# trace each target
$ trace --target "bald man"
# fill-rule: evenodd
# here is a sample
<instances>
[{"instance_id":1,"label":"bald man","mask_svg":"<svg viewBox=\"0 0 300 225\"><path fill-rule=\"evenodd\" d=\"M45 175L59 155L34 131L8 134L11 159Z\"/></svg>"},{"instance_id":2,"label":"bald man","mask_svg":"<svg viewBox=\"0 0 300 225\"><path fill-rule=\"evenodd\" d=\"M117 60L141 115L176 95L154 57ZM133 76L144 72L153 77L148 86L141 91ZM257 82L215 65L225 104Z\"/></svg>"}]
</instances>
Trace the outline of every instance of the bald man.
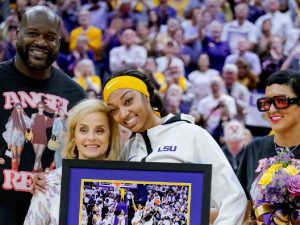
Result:
<instances>
[{"instance_id":1,"label":"bald man","mask_svg":"<svg viewBox=\"0 0 300 225\"><path fill-rule=\"evenodd\" d=\"M20 26L17 31L17 39L16 43L17 51L15 58L0 64L0 185L0 225L22 225L30 203L30 195L32 172L42 171L49 166L54 159L54 151L50 151L47 147L48 141L53 133L57 134L57 139L62 147L65 133L65 117L60 118L61 122L59 130L52 128L54 119L59 117L57 112L63 110L65 115L70 108L77 102L86 97L86 93L71 79L61 71L53 67L52 63L56 60L60 44L61 19L49 8L42 6L35 6L26 11L22 18ZM56 162L60 163L60 149L56 149ZM32 138L26 135L31 130Z\"/></svg>"}]
</instances>

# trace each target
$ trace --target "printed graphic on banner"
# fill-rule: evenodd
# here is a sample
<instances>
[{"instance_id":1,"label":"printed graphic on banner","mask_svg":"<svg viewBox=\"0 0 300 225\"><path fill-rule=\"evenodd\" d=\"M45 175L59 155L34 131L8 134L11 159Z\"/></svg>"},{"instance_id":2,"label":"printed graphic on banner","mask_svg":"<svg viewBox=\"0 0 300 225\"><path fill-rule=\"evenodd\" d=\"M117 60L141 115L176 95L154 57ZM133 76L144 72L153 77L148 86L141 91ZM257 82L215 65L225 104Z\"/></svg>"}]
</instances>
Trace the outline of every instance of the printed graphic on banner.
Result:
<instances>
[{"instance_id":1,"label":"printed graphic on banner","mask_svg":"<svg viewBox=\"0 0 300 225\"><path fill-rule=\"evenodd\" d=\"M43 172L42 161L42 157L45 152L51 150L60 152L62 147L66 131L66 118L68 101L58 96L48 94L32 92L28 93L22 91L18 92L4 92L4 110L11 112L5 126L5 131L1 134L7 145L5 156L11 158L11 170L7 169L3 170L4 180L1 188L8 190L13 189L17 191L30 191L32 183L33 172ZM19 172L19 167L23 157L28 157L27 152L25 156L23 152L25 144L29 146L30 144L34 154L33 167L32 172L26 171ZM5 159L0 157L0 164L5 164Z\"/></svg>"}]
</instances>

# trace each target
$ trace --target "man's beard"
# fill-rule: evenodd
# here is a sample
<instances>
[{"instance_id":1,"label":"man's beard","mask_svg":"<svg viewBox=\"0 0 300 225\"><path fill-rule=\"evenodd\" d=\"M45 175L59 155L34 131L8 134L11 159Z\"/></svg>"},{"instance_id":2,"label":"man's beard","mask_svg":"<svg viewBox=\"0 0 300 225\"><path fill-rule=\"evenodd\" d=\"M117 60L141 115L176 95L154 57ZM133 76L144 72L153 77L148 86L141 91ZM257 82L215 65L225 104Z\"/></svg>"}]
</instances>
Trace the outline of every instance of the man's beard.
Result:
<instances>
[{"instance_id":1,"label":"man's beard","mask_svg":"<svg viewBox=\"0 0 300 225\"><path fill-rule=\"evenodd\" d=\"M20 57L22 60L31 70L36 71L41 71L45 70L51 66L52 64L56 59L58 54L57 52L53 54L54 53L49 53L45 62L40 64L38 63L31 62L29 54L29 48L17 43L16 46L17 52Z\"/></svg>"}]
</instances>

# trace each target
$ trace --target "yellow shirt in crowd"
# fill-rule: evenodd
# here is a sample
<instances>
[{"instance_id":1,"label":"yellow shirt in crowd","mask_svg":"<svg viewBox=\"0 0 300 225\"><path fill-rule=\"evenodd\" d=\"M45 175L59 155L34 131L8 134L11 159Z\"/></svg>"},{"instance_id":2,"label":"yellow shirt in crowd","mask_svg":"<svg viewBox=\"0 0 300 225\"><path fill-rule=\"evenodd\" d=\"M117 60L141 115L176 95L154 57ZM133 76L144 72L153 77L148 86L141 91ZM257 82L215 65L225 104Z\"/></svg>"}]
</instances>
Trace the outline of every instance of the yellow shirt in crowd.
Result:
<instances>
[{"instance_id":1,"label":"yellow shirt in crowd","mask_svg":"<svg viewBox=\"0 0 300 225\"><path fill-rule=\"evenodd\" d=\"M99 59L100 57L100 53L102 42L102 32L99 28L92 26L91 25L85 33L82 27L80 27L76 28L71 31L70 36L69 47L71 51L76 47L77 39L78 36L83 34L87 37L88 41L88 44L91 50L94 52L96 59Z\"/></svg>"},{"instance_id":2,"label":"yellow shirt in crowd","mask_svg":"<svg viewBox=\"0 0 300 225\"><path fill-rule=\"evenodd\" d=\"M74 80L85 90L89 89L88 88L88 85L85 77L75 77ZM92 83L96 86L101 88L101 84L102 85L100 77L96 75L89 75L88 77Z\"/></svg>"},{"instance_id":3,"label":"yellow shirt in crowd","mask_svg":"<svg viewBox=\"0 0 300 225\"><path fill-rule=\"evenodd\" d=\"M155 72L153 75L154 78L160 86L159 92L162 93L166 93L168 86L167 82L165 78L165 75L163 73L159 72ZM178 80L177 86L178 84L184 93L185 89L186 91L186 78L184 76L180 76Z\"/></svg>"}]
</instances>

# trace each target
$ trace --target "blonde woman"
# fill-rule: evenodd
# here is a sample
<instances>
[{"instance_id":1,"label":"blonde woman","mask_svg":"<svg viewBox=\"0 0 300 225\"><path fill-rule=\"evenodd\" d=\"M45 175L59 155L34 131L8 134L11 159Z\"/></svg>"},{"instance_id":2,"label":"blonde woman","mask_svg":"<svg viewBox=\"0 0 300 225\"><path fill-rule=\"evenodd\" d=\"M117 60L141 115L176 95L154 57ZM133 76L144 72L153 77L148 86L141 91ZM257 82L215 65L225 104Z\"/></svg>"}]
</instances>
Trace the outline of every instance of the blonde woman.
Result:
<instances>
[{"instance_id":1,"label":"blonde woman","mask_svg":"<svg viewBox=\"0 0 300 225\"><path fill-rule=\"evenodd\" d=\"M85 160L89 159L98 160L117 160L120 153L120 141L118 127L116 123L108 113L107 105L103 101L95 99L89 99L81 102L72 109L67 120L67 129L66 144L63 150L64 159L80 159ZM58 224L59 216L60 193L61 183L62 169L59 168L46 175L48 188L44 193L38 192L33 196L29 210L25 219L24 225L41 224L49 225L52 224Z\"/></svg>"}]
</instances>

